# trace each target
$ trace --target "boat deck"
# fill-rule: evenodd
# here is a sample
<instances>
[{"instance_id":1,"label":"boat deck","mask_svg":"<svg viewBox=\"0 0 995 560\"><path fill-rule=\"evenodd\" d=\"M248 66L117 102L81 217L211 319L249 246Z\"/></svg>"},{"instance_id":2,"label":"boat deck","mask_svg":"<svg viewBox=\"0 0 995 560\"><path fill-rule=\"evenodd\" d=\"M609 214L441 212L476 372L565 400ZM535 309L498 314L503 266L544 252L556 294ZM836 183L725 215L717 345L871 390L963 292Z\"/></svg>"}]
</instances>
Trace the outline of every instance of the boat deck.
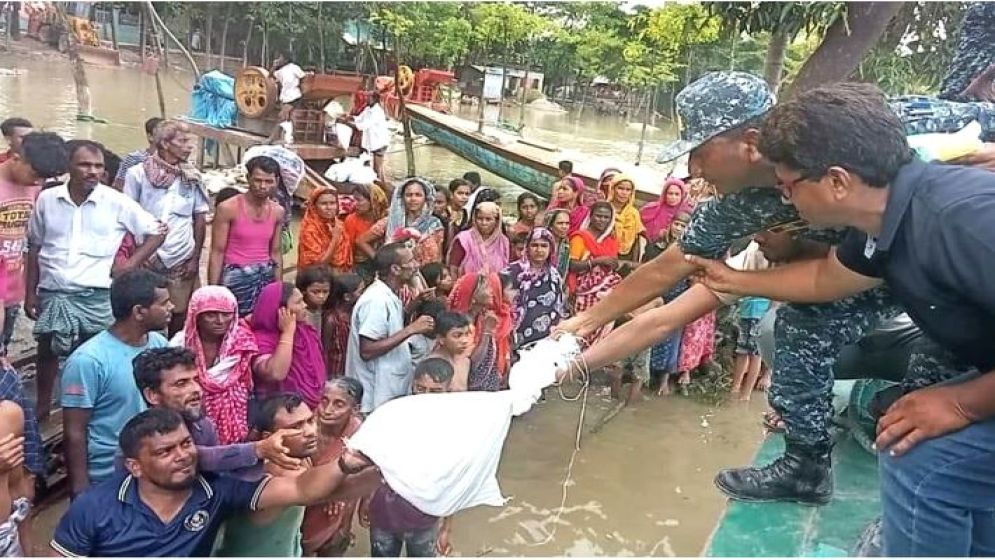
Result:
<instances>
[{"instance_id":1,"label":"boat deck","mask_svg":"<svg viewBox=\"0 0 995 560\"><path fill-rule=\"evenodd\" d=\"M232 146L237 150L236 158L240 160L243 151L253 146L266 144L266 137L250 132L237 129L219 128L204 123L180 117L190 128L192 133L201 138L212 140L224 145ZM330 160L344 156L344 151L340 147L326 144L293 144L285 146L299 155L304 161Z\"/></svg>"},{"instance_id":2,"label":"boat deck","mask_svg":"<svg viewBox=\"0 0 995 560\"><path fill-rule=\"evenodd\" d=\"M847 435L838 442L833 451L835 493L832 502L824 506L814 507L790 503L747 503L731 501L705 549L705 555L712 557L736 556L741 557L763 556L782 557L832 557L851 556L862 532L881 512L876 458L855 441L852 436ZM784 438L779 435L767 438L756 455L754 464L759 466L770 463L784 452Z\"/></svg>"}]
</instances>

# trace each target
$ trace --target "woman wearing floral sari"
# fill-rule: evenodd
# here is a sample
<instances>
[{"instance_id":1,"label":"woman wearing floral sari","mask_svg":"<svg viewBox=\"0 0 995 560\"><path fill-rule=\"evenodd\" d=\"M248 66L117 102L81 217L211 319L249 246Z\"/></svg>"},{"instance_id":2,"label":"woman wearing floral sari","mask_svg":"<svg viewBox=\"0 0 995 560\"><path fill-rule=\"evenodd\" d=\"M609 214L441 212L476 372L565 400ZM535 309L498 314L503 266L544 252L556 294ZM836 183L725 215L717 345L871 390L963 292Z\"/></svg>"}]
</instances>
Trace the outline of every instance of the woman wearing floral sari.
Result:
<instances>
[{"instance_id":1,"label":"woman wearing floral sari","mask_svg":"<svg viewBox=\"0 0 995 560\"><path fill-rule=\"evenodd\" d=\"M442 253L445 237L445 229L440 219L433 214L435 199L435 189L433 184L423 178L408 178L394 191L387 217L379 221L360 237L360 242L370 245L375 242L390 243L403 238L414 239L414 255L420 265L442 261Z\"/></svg>"},{"instance_id":2,"label":"woman wearing floral sari","mask_svg":"<svg viewBox=\"0 0 995 560\"><path fill-rule=\"evenodd\" d=\"M337 191L329 188L317 188L310 194L307 208L301 222L299 232L298 269L317 264L328 264L336 274L351 270L353 259L352 247L338 218L339 205Z\"/></svg>"},{"instance_id":3,"label":"woman wearing floral sari","mask_svg":"<svg viewBox=\"0 0 995 560\"><path fill-rule=\"evenodd\" d=\"M531 343L546 338L564 316L564 305L563 282L556 267L555 254L555 241L552 232L543 227L535 227L527 236L525 253L522 259L511 264L506 271L519 293L516 303L517 331L517 342L519 346Z\"/></svg>"},{"instance_id":4,"label":"woman wearing floral sari","mask_svg":"<svg viewBox=\"0 0 995 560\"><path fill-rule=\"evenodd\" d=\"M471 213L472 226L456 236L452 244L447 261L454 277L481 272L499 272L507 266L510 258L510 242L501 230L501 209L495 202L478 202Z\"/></svg>"},{"instance_id":5,"label":"woman wearing floral sari","mask_svg":"<svg viewBox=\"0 0 995 560\"><path fill-rule=\"evenodd\" d=\"M170 346L184 346L193 352L198 370L198 381L203 391L203 406L206 416L213 421L222 445L245 441L248 434L248 403L253 391L253 375L264 375L278 367L281 360L290 360L290 348L280 348L269 356L261 355L252 331L247 323L238 317L238 304L234 295L224 286L209 285L200 288L192 294L184 327L170 342Z\"/></svg>"},{"instance_id":6,"label":"woman wearing floral sari","mask_svg":"<svg viewBox=\"0 0 995 560\"><path fill-rule=\"evenodd\" d=\"M583 204L582 196L585 192L585 188L581 179L573 176L568 176L553 184L553 197L544 211L548 215L552 210L561 209L566 210L570 216L570 234L580 230L590 211L590 207Z\"/></svg>"},{"instance_id":7,"label":"woman wearing floral sari","mask_svg":"<svg viewBox=\"0 0 995 560\"><path fill-rule=\"evenodd\" d=\"M639 212L635 206L635 183L629 176L622 174L615 174L609 186L608 200L612 205L615 215L613 234L619 246L619 260L624 262L631 269L638 265L642 255L643 243L640 238L644 232L644 227Z\"/></svg>"},{"instance_id":8,"label":"woman wearing floral sari","mask_svg":"<svg viewBox=\"0 0 995 560\"><path fill-rule=\"evenodd\" d=\"M503 379L507 376L511 355L511 346L510 341L514 327L510 303L505 300L500 278L497 272L488 273L467 273L458 279L450 295L448 302L451 311L466 314L474 328L474 349L470 356L471 366L468 381L468 390L500 391Z\"/></svg>"},{"instance_id":9,"label":"woman wearing floral sari","mask_svg":"<svg viewBox=\"0 0 995 560\"><path fill-rule=\"evenodd\" d=\"M570 266L571 272L568 278L568 286L574 298L573 315L581 313L594 305L622 281L622 277L618 272L619 264L618 259L619 251L618 244L612 233L614 222L614 213L612 205L606 201L599 201L592 206L590 216L585 227L570 236ZM609 323L588 337L588 343L592 344L612 331L614 323Z\"/></svg>"}]
</instances>

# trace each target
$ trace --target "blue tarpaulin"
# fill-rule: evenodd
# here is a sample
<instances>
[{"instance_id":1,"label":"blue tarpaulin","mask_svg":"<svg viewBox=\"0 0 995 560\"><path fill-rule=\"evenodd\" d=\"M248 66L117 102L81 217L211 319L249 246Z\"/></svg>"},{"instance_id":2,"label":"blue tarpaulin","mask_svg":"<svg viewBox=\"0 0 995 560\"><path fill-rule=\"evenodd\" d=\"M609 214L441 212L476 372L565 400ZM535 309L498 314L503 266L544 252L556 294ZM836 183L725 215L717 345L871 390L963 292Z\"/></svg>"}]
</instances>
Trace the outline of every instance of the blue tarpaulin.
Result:
<instances>
[{"instance_id":1,"label":"blue tarpaulin","mask_svg":"<svg viewBox=\"0 0 995 560\"><path fill-rule=\"evenodd\" d=\"M215 70L202 75L200 79L193 89L190 117L194 120L216 127L225 128L235 124L237 115L237 108L234 98L234 78Z\"/></svg>"}]
</instances>

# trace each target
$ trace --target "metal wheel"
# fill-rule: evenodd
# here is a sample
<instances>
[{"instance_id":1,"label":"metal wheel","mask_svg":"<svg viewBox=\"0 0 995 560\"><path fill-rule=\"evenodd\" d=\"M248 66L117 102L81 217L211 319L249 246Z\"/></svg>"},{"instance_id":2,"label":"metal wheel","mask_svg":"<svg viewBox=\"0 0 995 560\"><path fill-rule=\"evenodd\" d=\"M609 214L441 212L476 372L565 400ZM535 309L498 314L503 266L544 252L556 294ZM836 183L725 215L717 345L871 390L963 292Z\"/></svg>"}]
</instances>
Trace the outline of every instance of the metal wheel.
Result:
<instances>
[{"instance_id":1,"label":"metal wheel","mask_svg":"<svg viewBox=\"0 0 995 560\"><path fill-rule=\"evenodd\" d=\"M278 102L277 86L266 69L260 67L252 66L240 70L236 76L234 89L236 104L241 114L251 118L260 118L275 108Z\"/></svg>"}]
</instances>

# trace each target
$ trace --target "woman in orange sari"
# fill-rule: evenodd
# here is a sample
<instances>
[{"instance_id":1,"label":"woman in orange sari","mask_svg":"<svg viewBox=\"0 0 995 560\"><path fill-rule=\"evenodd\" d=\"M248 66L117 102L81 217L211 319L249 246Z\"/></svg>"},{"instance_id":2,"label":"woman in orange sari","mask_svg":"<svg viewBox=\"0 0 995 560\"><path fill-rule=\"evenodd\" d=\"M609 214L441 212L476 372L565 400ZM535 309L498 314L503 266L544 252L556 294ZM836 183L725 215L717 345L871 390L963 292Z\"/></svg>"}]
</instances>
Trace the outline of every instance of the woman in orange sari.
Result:
<instances>
[{"instance_id":1,"label":"woman in orange sari","mask_svg":"<svg viewBox=\"0 0 995 560\"><path fill-rule=\"evenodd\" d=\"M374 184L370 185L356 185L353 192L355 203L355 210L344 219L344 228L349 241L353 249L353 261L356 273L363 277L369 284L375 276L372 261L378 245L363 242L359 240L375 223L386 215L388 200L386 195L380 186Z\"/></svg>"},{"instance_id":2,"label":"woman in orange sari","mask_svg":"<svg viewBox=\"0 0 995 560\"><path fill-rule=\"evenodd\" d=\"M351 270L353 261L352 247L345 233L344 227L337 218L339 208L337 191L329 188L317 188L310 194L307 208L301 223L299 233L299 249L297 265L299 269L316 264L329 264L335 273L341 273Z\"/></svg>"},{"instance_id":3,"label":"woman in orange sari","mask_svg":"<svg viewBox=\"0 0 995 560\"><path fill-rule=\"evenodd\" d=\"M614 208L608 201L598 201L592 207L586 226L570 235L570 274L568 278L569 291L574 297L573 311L575 316L593 306L622 281L622 276L618 273L619 263L619 245L612 232L614 225ZM591 344L609 334L614 327L614 323L609 323L588 337L587 341Z\"/></svg>"}]
</instances>

